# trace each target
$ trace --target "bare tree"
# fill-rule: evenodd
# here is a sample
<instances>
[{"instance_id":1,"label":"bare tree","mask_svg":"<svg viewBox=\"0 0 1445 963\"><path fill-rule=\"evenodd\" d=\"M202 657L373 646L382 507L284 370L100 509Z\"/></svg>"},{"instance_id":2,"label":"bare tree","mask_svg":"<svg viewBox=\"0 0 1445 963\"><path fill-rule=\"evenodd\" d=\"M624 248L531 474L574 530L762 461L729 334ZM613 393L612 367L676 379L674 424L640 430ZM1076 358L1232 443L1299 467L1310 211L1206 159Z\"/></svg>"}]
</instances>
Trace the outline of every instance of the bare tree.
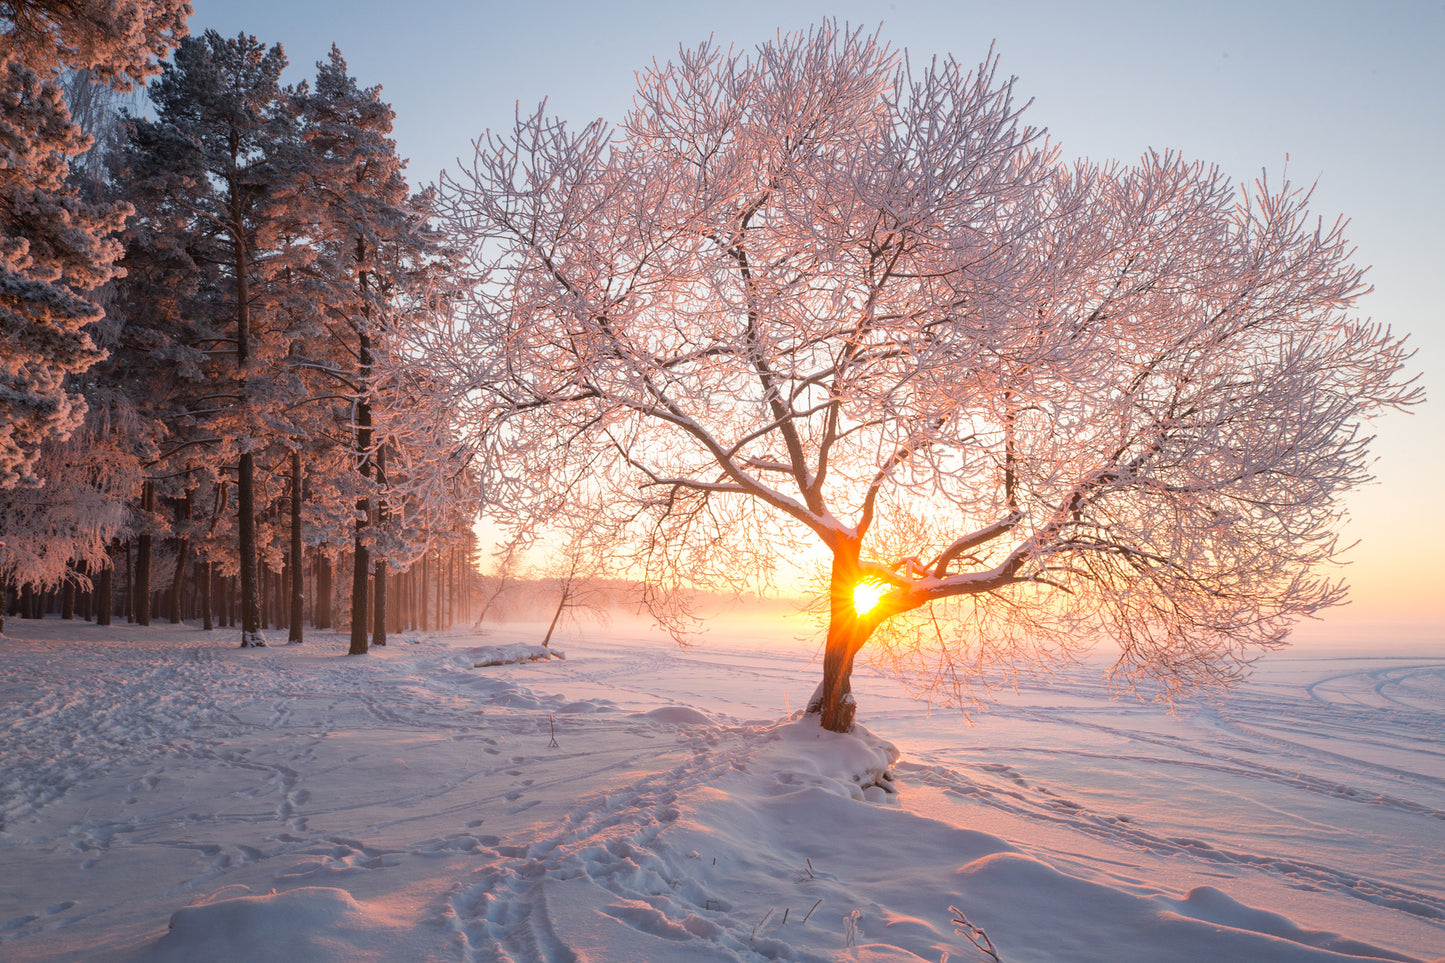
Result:
<instances>
[{"instance_id":1,"label":"bare tree","mask_svg":"<svg viewBox=\"0 0 1445 963\"><path fill-rule=\"evenodd\" d=\"M1308 214L1309 192L1263 180L1238 188L1215 167L1153 152L1134 164L1071 162L1031 126L991 60L970 72L950 58L920 67L868 35L828 24L742 54L705 45L643 72L634 108L616 132L599 121L575 131L538 111L479 141L471 168L444 179L438 208L457 247L469 251L478 283L465 325L439 318L427 366L449 381L477 433L492 514L520 525L584 520L610 538L615 556L650 579L655 612L672 620L671 590L770 577L770 558L804 559L809 541L831 555L824 679L812 703L828 729L848 730L855 710L848 685L855 658L868 640L905 679L935 697L963 703L985 671L1056 658L1102 634L1120 643L1117 684L1158 680L1164 694L1233 680L1254 654L1282 644L1292 623L1345 597L1325 566L1337 557L1341 496L1368 479L1366 418L1420 400L1401 373L1409 352L1387 329L1352 313L1366 287L1343 229Z\"/></svg>"},{"instance_id":2,"label":"bare tree","mask_svg":"<svg viewBox=\"0 0 1445 963\"><path fill-rule=\"evenodd\" d=\"M502 610L507 597L516 586L518 578L518 550L515 542L509 542L496 554L490 572L482 575L482 593L481 608L473 625L474 629L479 628L493 610Z\"/></svg>"},{"instance_id":3,"label":"bare tree","mask_svg":"<svg viewBox=\"0 0 1445 963\"><path fill-rule=\"evenodd\" d=\"M608 599L606 588L598 581L603 562L601 548L583 532L571 538L552 558L542 574L544 581L555 591L557 599L550 622L541 645L547 647L558 625L565 619L576 622L580 611L601 619L606 620Z\"/></svg>"}]
</instances>

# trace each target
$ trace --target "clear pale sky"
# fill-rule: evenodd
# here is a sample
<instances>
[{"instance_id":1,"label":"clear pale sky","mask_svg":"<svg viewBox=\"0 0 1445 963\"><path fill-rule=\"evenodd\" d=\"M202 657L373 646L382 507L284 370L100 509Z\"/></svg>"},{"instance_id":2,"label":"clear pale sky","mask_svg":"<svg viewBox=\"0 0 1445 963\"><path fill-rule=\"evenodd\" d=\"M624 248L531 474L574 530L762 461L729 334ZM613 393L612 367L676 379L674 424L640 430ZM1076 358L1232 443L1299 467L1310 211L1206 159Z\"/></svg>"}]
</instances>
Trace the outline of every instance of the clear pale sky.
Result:
<instances>
[{"instance_id":1,"label":"clear pale sky","mask_svg":"<svg viewBox=\"0 0 1445 963\"><path fill-rule=\"evenodd\" d=\"M634 71L710 37L745 48L831 17L873 29L917 60L948 53L975 64L995 41L1002 72L1019 77L1018 92L1035 100L1027 119L1047 128L1068 155L1135 160L1147 147L1179 149L1188 157L1217 162L1236 181L1285 169L1296 184L1317 183L1312 208L1328 220L1343 213L1374 288L1361 311L1410 336L1429 401L1419 409L1374 423L1377 483L1351 499L1349 578L1354 602L1299 632L1303 639L1381 634L1445 640L1445 324L1438 284L1445 275L1445 4L1435 0L1217 0L1201 3L1096 0L1092 2L799 2L792 0L495 3L488 0L194 0L193 31L245 32L284 46L292 63L288 82L308 77L335 41L362 85L380 84L397 113L395 136L415 187L472 154L471 141L488 128L508 128L518 103L526 111L548 97L550 112L579 125L598 117L620 121L635 90Z\"/></svg>"}]
</instances>

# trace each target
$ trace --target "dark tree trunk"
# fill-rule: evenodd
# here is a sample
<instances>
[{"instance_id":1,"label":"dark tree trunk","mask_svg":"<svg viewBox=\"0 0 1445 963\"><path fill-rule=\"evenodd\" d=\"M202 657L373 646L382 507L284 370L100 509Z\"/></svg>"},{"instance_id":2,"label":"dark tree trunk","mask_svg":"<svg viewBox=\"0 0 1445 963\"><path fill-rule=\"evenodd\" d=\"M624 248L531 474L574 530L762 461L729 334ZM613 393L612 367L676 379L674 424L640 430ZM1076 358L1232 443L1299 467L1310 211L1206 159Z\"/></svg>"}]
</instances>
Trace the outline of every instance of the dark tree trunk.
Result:
<instances>
[{"instance_id":1,"label":"dark tree trunk","mask_svg":"<svg viewBox=\"0 0 1445 963\"><path fill-rule=\"evenodd\" d=\"M154 484L148 481L143 484L142 497L142 510L147 516L144 522L145 526L137 541L137 553L135 570L134 597L135 623L142 626L149 626L151 619L151 587L150 583L152 546L153 537L149 530L150 521L149 516L154 510Z\"/></svg>"},{"instance_id":2,"label":"dark tree trunk","mask_svg":"<svg viewBox=\"0 0 1445 963\"><path fill-rule=\"evenodd\" d=\"M258 560L257 581L257 602L260 620L260 626L263 631L271 627L271 611L268 606L269 598L269 582L270 572L260 567Z\"/></svg>"},{"instance_id":3,"label":"dark tree trunk","mask_svg":"<svg viewBox=\"0 0 1445 963\"><path fill-rule=\"evenodd\" d=\"M317 628L332 628L332 570L331 559L323 553L318 553L315 565L315 592L313 623Z\"/></svg>"},{"instance_id":4,"label":"dark tree trunk","mask_svg":"<svg viewBox=\"0 0 1445 963\"><path fill-rule=\"evenodd\" d=\"M555 610L541 645L549 648L549 643L558 622L569 601L571 583L570 579L565 582Z\"/></svg>"},{"instance_id":5,"label":"dark tree trunk","mask_svg":"<svg viewBox=\"0 0 1445 963\"><path fill-rule=\"evenodd\" d=\"M370 520L370 500L363 495L357 502L354 529L354 550L350 655L365 654L368 650L368 585L370 573L370 556L365 542L366 530ZM371 430L371 411L366 397L362 394L355 403L354 429L358 471L364 489L372 474ZM370 380L372 361L369 336L364 319L358 338L359 381L364 391ZM358 259L364 255L364 242L358 238ZM363 276L363 293L365 293L365 280Z\"/></svg>"},{"instance_id":6,"label":"dark tree trunk","mask_svg":"<svg viewBox=\"0 0 1445 963\"><path fill-rule=\"evenodd\" d=\"M67 574L62 589L61 618L65 620L73 620L75 612L76 586L75 576L73 572Z\"/></svg>"},{"instance_id":7,"label":"dark tree trunk","mask_svg":"<svg viewBox=\"0 0 1445 963\"><path fill-rule=\"evenodd\" d=\"M373 645L383 646L387 645L387 572L386 561L378 554L374 564ZM384 448L378 447L375 458L376 479L379 486L384 486L386 482ZM378 530L384 530L387 517L387 510L385 498L379 494L377 512Z\"/></svg>"},{"instance_id":8,"label":"dark tree trunk","mask_svg":"<svg viewBox=\"0 0 1445 963\"><path fill-rule=\"evenodd\" d=\"M429 558L429 553L424 553L421 560L420 587L419 624L422 631L427 631L432 628L429 616L429 587L430 583Z\"/></svg>"},{"instance_id":9,"label":"dark tree trunk","mask_svg":"<svg viewBox=\"0 0 1445 963\"><path fill-rule=\"evenodd\" d=\"M109 551L111 563L105 566L99 574L96 596L96 625L107 626L112 624L114 598L114 574L115 552L119 544L113 541Z\"/></svg>"},{"instance_id":10,"label":"dark tree trunk","mask_svg":"<svg viewBox=\"0 0 1445 963\"><path fill-rule=\"evenodd\" d=\"M370 569L369 553L365 541L370 504L367 498L358 498L354 531L350 642L349 655L365 654L368 650L368 605ZM369 463L365 463L360 470L363 478L370 478Z\"/></svg>"},{"instance_id":11,"label":"dark tree trunk","mask_svg":"<svg viewBox=\"0 0 1445 963\"><path fill-rule=\"evenodd\" d=\"M194 578L200 588L201 600L201 611L203 630L210 631L214 629L213 604L213 587L212 564L209 560L197 560Z\"/></svg>"},{"instance_id":12,"label":"dark tree trunk","mask_svg":"<svg viewBox=\"0 0 1445 963\"><path fill-rule=\"evenodd\" d=\"M303 643L304 598L303 557L301 513L302 477L301 457L299 451L292 451L291 456L291 476L290 553L289 563L290 574L290 592L289 643Z\"/></svg>"},{"instance_id":13,"label":"dark tree trunk","mask_svg":"<svg viewBox=\"0 0 1445 963\"><path fill-rule=\"evenodd\" d=\"M92 615L93 591L94 579L89 579L92 589L83 589L77 586L77 610L80 617L88 622L91 621ZM79 575L89 577L89 565L83 560L77 563L76 570Z\"/></svg>"},{"instance_id":14,"label":"dark tree trunk","mask_svg":"<svg viewBox=\"0 0 1445 963\"><path fill-rule=\"evenodd\" d=\"M239 569L240 617L242 634L241 647L258 647L266 644L261 631L260 591L256 551L256 536L254 506L254 460L251 452L240 455L238 486Z\"/></svg>"},{"instance_id":15,"label":"dark tree trunk","mask_svg":"<svg viewBox=\"0 0 1445 963\"><path fill-rule=\"evenodd\" d=\"M240 455L238 470L238 537L242 647L258 647L266 644L261 631L261 616L256 552L254 455L247 451ZM232 222L235 226L236 322L236 350L237 372L244 404L250 351L249 284L249 255L240 198L232 187Z\"/></svg>"},{"instance_id":16,"label":"dark tree trunk","mask_svg":"<svg viewBox=\"0 0 1445 963\"><path fill-rule=\"evenodd\" d=\"M182 605L185 576L189 551L189 538L183 535L176 540L176 563L168 599L169 619L172 624L178 624L183 621ZM191 514L191 498L188 492L177 507L178 522L188 521Z\"/></svg>"},{"instance_id":17,"label":"dark tree trunk","mask_svg":"<svg viewBox=\"0 0 1445 963\"><path fill-rule=\"evenodd\" d=\"M124 545L126 573L125 591L121 594L123 614L129 624L134 622L134 610L135 576L133 558L131 551L131 544L128 539Z\"/></svg>"}]
</instances>

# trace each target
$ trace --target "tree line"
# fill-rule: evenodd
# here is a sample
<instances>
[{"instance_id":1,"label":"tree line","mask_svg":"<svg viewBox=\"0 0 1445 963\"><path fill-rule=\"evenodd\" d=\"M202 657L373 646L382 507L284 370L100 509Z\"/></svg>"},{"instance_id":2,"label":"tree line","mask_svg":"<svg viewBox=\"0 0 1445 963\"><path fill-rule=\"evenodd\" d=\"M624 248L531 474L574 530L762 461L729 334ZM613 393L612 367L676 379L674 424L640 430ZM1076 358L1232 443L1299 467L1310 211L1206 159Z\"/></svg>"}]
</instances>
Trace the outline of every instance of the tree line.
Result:
<instances>
[{"instance_id":1,"label":"tree line","mask_svg":"<svg viewBox=\"0 0 1445 963\"><path fill-rule=\"evenodd\" d=\"M425 369L400 354L421 317L453 298L464 278L431 223L432 194L410 189L391 134L394 113L377 88L360 84L335 46L306 82L284 84L285 50L248 36L187 35L188 4L177 0L0 1L5 167L0 172L0 539L0 575L9 614L125 618L144 625L158 617L240 627L242 646L266 644L263 629L284 627L297 643L305 626L350 625L352 653L386 642L387 633L471 617L479 486L450 414ZM117 103L144 82L149 111Z\"/></svg>"}]
</instances>

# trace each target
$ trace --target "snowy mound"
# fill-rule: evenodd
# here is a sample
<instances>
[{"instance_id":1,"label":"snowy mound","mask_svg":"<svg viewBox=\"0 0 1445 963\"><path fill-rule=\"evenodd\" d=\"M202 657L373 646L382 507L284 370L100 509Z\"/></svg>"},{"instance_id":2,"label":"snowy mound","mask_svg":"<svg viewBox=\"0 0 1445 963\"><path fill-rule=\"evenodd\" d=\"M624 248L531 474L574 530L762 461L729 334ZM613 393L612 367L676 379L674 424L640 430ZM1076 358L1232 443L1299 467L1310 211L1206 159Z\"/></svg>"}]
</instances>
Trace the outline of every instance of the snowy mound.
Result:
<instances>
[{"instance_id":1,"label":"snowy mound","mask_svg":"<svg viewBox=\"0 0 1445 963\"><path fill-rule=\"evenodd\" d=\"M707 725L714 725L713 720L703 713L690 707L678 706L665 706L642 713L631 714L632 718L652 720L664 724L682 726Z\"/></svg>"},{"instance_id":2,"label":"snowy mound","mask_svg":"<svg viewBox=\"0 0 1445 963\"><path fill-rule=\"evenodd\" d=\"M877 737L859 724L846 734L833 733L822 728L816 715L805 715L801 719L777 726L770 731L771 739L757 751L751 764L754 769L765 771L782 787L821 786L856 799L880 802L889 800L895 792L889 769L900 757L899 750L892 744Z\"/></svg>"},{"instance_id":3,"label":"snowy mound","mask_svg":"<svg viewBox=\"0 0 1445 963\"><path fill-rule=\"evenodd\" d=\"M559 650L538 645L514 643L501 645L471 647L460 651L459 658L472 668L552 660L550 659L565 660L565 654Z\"/></svg>"},{"instance_id":4,"label":"snowy mound","mask_svg":"<svg viewBox=\"0 0 1445 963\"><path fill-rule=\"evenodd\" d=\"M160 963L193 963L204 960L255 961L303 960L324 963L387 958L388 948L396 945L398 923L380 906L359 903L345 890L328 887L304 887L281 893L231 898L179 909L172 915L168 933L148 952L146 959Z\"/></svg>"}]
</instances>

